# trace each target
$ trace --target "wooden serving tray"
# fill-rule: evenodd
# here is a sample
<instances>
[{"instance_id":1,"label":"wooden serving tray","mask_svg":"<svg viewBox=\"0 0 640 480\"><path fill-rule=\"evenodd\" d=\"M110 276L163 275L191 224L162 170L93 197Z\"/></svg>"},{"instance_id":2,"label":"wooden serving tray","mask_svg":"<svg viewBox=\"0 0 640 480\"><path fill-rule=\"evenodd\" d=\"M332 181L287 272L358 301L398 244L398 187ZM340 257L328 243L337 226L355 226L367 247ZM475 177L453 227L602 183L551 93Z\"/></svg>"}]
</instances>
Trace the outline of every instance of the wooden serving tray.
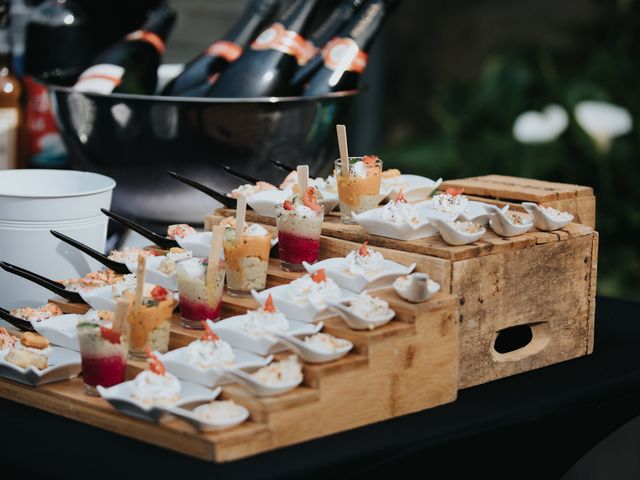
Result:
<instances>
[{"instance_id":1,"label":"wooden serving tray","mask_svg":"<svg viewBox=\"0 0 640 480\"><path fill-rule=\"evenodd\" d=\"M441 292L426 303L413 305L401 300L391 289L375 293L388 301L398 315L388 324L371 331L353 331L338 317L325 320L325 331L354 342L354 350L341 359L325 364L304 364L304 384L289 393L275 397L255 398L236 385L223 386L222 399L231 399L246 406L251 412L251 420L233 429L201 434L180 419L170 418L160 424L153 424L126 416L116 411L105 400L84 395L82 379L78 378L34 388L0 379L0 397L5 398L162 447L210 461L225 462L425 409L453 401L457 395L458 359L458 325L455 313L457 302L453 296ZM181 328L177 314L173 319L170 349L186 346L203 332ZM258 306L254 299L238 299L224 295L222 317L243 313ZM281 271L278 260L271 260L267 286L285 283L299 275ZM54 301L67 313L82 313L88 309L88 305ZM145 367L144 362L130 361L126 378L132 378Z\"/></svg>"}]
</instances>

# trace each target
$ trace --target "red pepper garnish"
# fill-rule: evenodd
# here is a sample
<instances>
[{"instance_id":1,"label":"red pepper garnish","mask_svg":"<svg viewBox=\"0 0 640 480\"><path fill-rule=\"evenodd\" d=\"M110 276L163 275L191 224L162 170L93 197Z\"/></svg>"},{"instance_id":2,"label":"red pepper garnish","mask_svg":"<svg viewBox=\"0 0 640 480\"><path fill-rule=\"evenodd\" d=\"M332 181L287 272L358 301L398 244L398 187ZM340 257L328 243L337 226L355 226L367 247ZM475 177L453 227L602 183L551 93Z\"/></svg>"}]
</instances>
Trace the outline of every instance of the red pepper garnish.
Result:
<instances>
[{"instance_id":1,"label":"red pepper garnish","mask_svg":"<svg viewBox=\"0 0 640 480\"><path fill-rule=\"evenodd\" d=\"M168 292L166 289L159 285L157 285L152 289L151 294L152 298L153 298L158 301L162 301L166 299Z\"/></svg>"},{"instance_id":2,"label":"red pepper garnish","mask_svg":"<svg viewBox=\"0 0 640 480\"><path fill-rule=\"evenodd\" d=\"M148 251L151 256L163 256L164 254L164 252L160 250L152 249L148 250Z\"/></svg>"},{"instance_id":3,"label":"red pepper garnish","mask_svg":"<svg viewBox=\"0 0 640 480\"><path fill-rule=\"evenodd\" d=\"M283 206L285 210L294 210L295 208L295 207L292 201L288 200L286 200L283 202Z\"/></svg>"},{"instance_id":4,"label":"red pepper garnish","mask_svg":"<svg viewBox=\"0 0 640 480\"><path fill-rule=\"evenodd\" d=\"M219 336L211 329L207 321L202 319L202 323L204 327L205 331L205 332L202 337L203 342L204 341L215 341L219 340Z\"/></svg>"},{"instance_id":5,"label":"red pepper garnish","mask_svg":"<svg viewBox=\"0 0 640 480\"><path fill-rule=\"evenodd\" d=\"M316 190L312 187L308 187L303 198L303 204L309 208L316 212L323 210L323 207L317 203Z\"/></svg>"},{"instance_id":6,"label":"red pepper garnish","mask_svg":"<svg viewBox=\"0 0 640 480\"><path fill-rule=\"evenodd\" d=\"M457 189L455 188L447 188L445 191L445 193L450 195L452 196L456 196L460 195L464 192L464 188Z\"/></svg>"},{"instance_id":7,"label":"red pepper garnish","mask_svg":"<svg viewBox=\"0 0 640 480\"><path fill-rule=\"evenodd\" d=\"M149 370L158 375L165 375L166 370L162 362L153 354L148 346L146 346L145 351L147 358L147 362L149 366Z\"/></svg>"},{"instance_id":8,"label":"red pepper garnish","mask_svg":"<svg viewBox=\"0 0 640 480\"><path fill-rule=\"evenodd\" d=\"M109 342L113 344L120 344L120 333L112 329L107 328L103 326L100 326L100 334L102 338Z\"/></svg>"},{"instance_id":9,"label":"red pepper garnish","mask_svg":"<svg viewBox=\"0 0 640 480\"><path fill-rule=\"evenodd\" d=\"M312 274L311 276L312 280L316 283L320 283L326 280L326 273L325 269L319 269L319 270Z\"/></svg>"},{"instance_id":10,"label":"red pepper garnish","mask_svg":"<svg viewBox=\"0 0 640 480\"><path fill-rule=\"evenodd\" d=\"M273 299L271 294L270 293L263 307L264 312L273 313L277 312L277 310L275 306L274 307Z\"/></svg>"},{"instance_id":11,"label":"red pepper garnish","mask_svg":"<svg viewBox=\"0 0 640 480\"><path fill-rule=\"evenodd\" d=\"M369 254L367 250L367 247L368 241L364 241L362 245L359 248L359 255L362 256L368 256Z\"/></svg>"},{"instance_id":12,"label":"red pepper garnish","mask_svg":"<svg viewBox=\"0 0 640 480\"><path fill-rule=\"evenodd\" d=\"M375 164L379 157L374 155L365 155L363 158L363 163L366 165L370 166L375 165Z\"/></svg>"},{"instance_id":13,"label":"red pepper garnish","mask_svg":"<svg viewBox=\"0 0 640 480\"><path fill-rule=\"evenodd\" d=\"M398 202L407 203L407 200L404 195L403 190L404 189L400 189L395 199L395 202L398 203Z\"/></svg>"}]
</instances>

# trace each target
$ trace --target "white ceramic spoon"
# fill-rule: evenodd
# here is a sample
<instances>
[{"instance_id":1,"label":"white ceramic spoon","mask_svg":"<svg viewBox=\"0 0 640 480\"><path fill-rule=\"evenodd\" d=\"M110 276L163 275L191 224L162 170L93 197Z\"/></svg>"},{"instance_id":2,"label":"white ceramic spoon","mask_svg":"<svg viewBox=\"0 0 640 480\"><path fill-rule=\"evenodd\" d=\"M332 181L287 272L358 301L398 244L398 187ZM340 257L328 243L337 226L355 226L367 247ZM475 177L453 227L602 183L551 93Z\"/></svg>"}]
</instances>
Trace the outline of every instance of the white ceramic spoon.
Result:
<instances>
[{"instance_id":1,"label":"white ceramic spoon","mask_svg":"<svg viewBox=\"0 0 640 480\"><path fill-rule=\"evenodd\" d=\"M224 368L224 372L228 379L237 383L246 389L252 394L259 397L268 396L272 396L282 394L294 389L302 382L302 377L299 382L283 383L275 385L266 384L256 380L249 374L240 370L233 370Z\"/></svg>"},{"instance_id":2,"label":"white ceramic spoon","mask_svg":"<svg viewBox=\"0 0 640 480\"><path fill-rule=\"evenodd\" d=\"M371 330L386 324L395 316L395 312L390 309L388 313L383 317L376 319L368 319L356 314L350 310L351 309L342 303L328 302L329 307L335 311L347 324L351 328L355 330Z\"/></svg>"},{"instance_id":3,"label":"white ceramic spoon","mask_svg":"<svg viewBox=\"0 0 640 480\"><path fill-rule=\"evenodd\" d=\"M397 279L393 285L394 289L400 297L412 303L421 303L428 300L440 290L440 284L430 279L427 274L418 272L407 276L409 279L409 285L403 289Z\"/></svg>"},{"instance_id":4,"label":"white ceramic spoon","mask_svg":"<svg viewBox=\"0 0 640 480\"><path fill-rule=\"evenodd\" d=\"M302 340L292 336L275 333L273 335L290 348L301 357L303 361L310 363L323 363L332 361L340 358L344 356L353 348L353 344L347 340L343 340L349 344L332 352L324 352L311 347L307 343Z\"/></svg>"},{"instance_id":5,"label":"white ceramic spoon","mask_svg":"<svg viewBox=\"0 0 640 480\"><path fill-rule=\"evenodd\" d=\"M529 202L523 202L522 205L525 210L532 215L535 226L538 230L547 231L551 231L560 229L571 223L574 217L573 215L567 212L562 212L562 218L554 218L547 213L537 204Z\"/></svg>"},{"instance_id":6,"label":"white ceramic spoon","mask_svg":"<svg viewBox=\"0 0 640 480\"><path fill-rule=\"evenodd\" d=\"M493 205L486 205L485 207L491 216L490 225L495 233L503 237L509 237L523 234L530 230L533 226L533 221L530 219L523 219L524 224L513 224L506 214L508 209L508 205L501 209Z\"/></svg>"},{"instance_id":7,"label":"white ceramic spoon","mask_svg":"<svg viewBox=\"0 0 640 480\"><path fill-rule=\"evenodd\" d=\"M471 233L467 233L454 228L450 222L446 222L435 218L430 220L432 224L436 227L440 235L446 243L457 246L469 244L474 242L481 238L486 233L486 229L482 226L477 232Z\"/></svg>"}]
</instances>

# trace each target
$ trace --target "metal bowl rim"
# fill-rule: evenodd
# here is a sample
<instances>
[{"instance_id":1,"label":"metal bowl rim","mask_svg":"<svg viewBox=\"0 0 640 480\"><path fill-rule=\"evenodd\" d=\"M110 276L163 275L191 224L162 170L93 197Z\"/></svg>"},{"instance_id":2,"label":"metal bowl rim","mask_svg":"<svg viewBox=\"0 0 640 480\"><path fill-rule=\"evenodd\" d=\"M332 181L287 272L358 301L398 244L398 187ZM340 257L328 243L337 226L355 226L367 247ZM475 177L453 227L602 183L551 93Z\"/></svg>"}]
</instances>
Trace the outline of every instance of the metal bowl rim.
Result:
<instances>
[{"instance_id":1,"label":"metal bowl rim","mask_svg":"<svg viewBox=\"0 0 640 480\"><path fill-rule=\"evenodd\" d=\"M51 92L59 92L67 94L77 94L90 97L99 98L108 98L124 100L133 100L155 102L179 103L186 104L267 104L294 103L303 103L330 100L334 100L356 96L360 91L357 89L336 92L315 96L295 96L273 97L231 98L186 97L154 95L146 95L117 93L105 94L81 92L77 92L71 87L66 87L45 83L46 88Z\"/></svg>"}]
</instances>

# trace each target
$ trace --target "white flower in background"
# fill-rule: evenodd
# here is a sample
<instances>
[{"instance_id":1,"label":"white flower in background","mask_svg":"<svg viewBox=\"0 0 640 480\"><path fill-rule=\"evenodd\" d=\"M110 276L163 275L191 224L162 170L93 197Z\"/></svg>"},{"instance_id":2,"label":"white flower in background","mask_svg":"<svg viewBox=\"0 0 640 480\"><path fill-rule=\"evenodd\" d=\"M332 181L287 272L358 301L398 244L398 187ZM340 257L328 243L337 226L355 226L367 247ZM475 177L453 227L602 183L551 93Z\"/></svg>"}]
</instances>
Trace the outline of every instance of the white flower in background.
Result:
<instances>
[{"instance_id":1,"label":"white flower in background","mask_svg":"<svg viewBox=\"0 0 640 480\"><path fill-rule=\"evenodd\" d=\"M574 115L578 124L592 139L600 151L605 153L609 150L612 139L630 132L632 128L632 119L629 111L621 107L606 102L592 101L583 101L576 104L574 111Z\"/></svg>"},{"instance_id":2,"label":"white flower in background","mask_svg":"<svg viewBox=\"0 0 640 480\"><path fill-rule=\"evenodd\" d=\"M568 126L569 119L566 110L558 104L548 104L541 112L533 111L528 111L524 112L517 117L514 123L513 130L513 135L520 143L531 143L531 144L551 142L560 136Z\"/></svg>"}]
</instances>

